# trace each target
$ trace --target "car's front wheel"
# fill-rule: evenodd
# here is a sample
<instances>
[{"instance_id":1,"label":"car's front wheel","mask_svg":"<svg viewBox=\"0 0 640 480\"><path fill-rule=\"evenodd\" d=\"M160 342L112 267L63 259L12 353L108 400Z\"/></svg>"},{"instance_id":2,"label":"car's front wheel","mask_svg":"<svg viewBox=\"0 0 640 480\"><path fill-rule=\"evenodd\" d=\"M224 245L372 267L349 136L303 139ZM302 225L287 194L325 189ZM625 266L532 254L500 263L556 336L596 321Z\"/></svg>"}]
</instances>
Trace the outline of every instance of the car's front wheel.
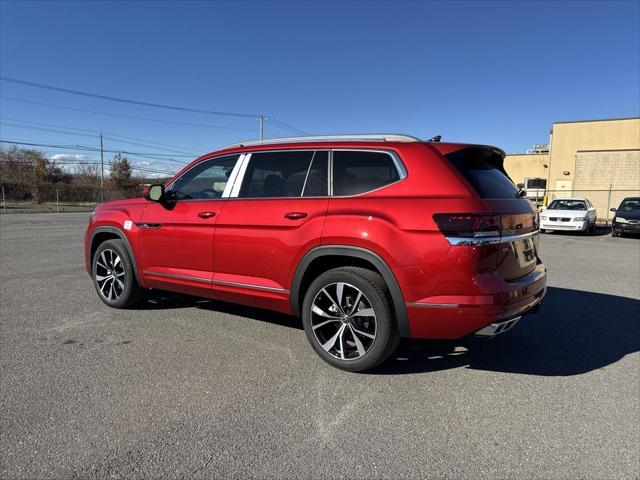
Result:
<instances>
[{"instance_id":1,"label":"car's front wheel","mask_svg":"<svg viewBox=\"0 0 640 480\"><path fill-rule=\"evenodd\" d=\"M360 267L341 267L322 273L308 288L303 302L302 319L307 338L315 350L325 361L340 369L357 372L370 369L387 359L396 350L399 340L399 336L388 295L388 291L384 281L378 273Z\"/></svg>"},{"instance_id":2,"label":"car's front wheel","mask_svg":"<svg viewBox=\"0 0 640 480\"><path fill-rule=\"evenodd\" d=\"M100 244L93 258L92 267L92 274L95 287L99 296L104 303L113 308L128 308L139 302L143 293L142 289L138 286L135 276L133 266L126 247L122 240L115 239L106 241Z\"/></svg>"}]
</instances>

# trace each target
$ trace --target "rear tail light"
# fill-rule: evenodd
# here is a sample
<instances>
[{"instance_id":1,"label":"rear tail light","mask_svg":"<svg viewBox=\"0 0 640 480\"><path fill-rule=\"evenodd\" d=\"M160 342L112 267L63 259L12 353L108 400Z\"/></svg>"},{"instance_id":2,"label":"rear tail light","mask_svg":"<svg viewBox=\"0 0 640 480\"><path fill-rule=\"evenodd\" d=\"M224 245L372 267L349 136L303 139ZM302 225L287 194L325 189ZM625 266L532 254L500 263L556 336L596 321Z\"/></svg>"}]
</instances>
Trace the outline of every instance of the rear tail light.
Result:
<instances>
[{"instance_id":1,"label":"rear tail light","mask_svg":"<svg viewBox=\"0 0 640 480\"><path fill-rule=\"evenodd\" d=\"M501 235L501 220L500 215L472 214L434 214L433 217L441 232L447 237L473 238L498 237Z\"/></svg>"}]
</instances>

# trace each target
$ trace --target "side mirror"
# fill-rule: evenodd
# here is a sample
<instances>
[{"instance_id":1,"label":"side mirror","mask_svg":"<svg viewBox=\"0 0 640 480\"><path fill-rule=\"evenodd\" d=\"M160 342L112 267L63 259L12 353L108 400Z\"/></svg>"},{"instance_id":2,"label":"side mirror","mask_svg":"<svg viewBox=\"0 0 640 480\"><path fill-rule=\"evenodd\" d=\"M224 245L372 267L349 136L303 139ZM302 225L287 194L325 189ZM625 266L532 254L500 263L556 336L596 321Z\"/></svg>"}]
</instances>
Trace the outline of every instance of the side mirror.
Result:
<instances>
[{"instance_id":1,"label":"side mirror","mask_svg":"<svg viewBox=\"0 0 640 480\"><path fill-rule=\"evenodd\" d=\"M163 200L164 194L164 185L160 184L154 184L149 186L146 192L145 198L150 201L159 202Z\"/></svg>"},{"instance_id":2,"label":"side mirror","mask_svg":"<svg viewBox=\"0 0 640 480\"><path fill-rule=\"evenodd\" d=\"M617 211L617 209L612 207L611 209L610 207L610 211L615 212Z\"/></svg>"}]
</instances>

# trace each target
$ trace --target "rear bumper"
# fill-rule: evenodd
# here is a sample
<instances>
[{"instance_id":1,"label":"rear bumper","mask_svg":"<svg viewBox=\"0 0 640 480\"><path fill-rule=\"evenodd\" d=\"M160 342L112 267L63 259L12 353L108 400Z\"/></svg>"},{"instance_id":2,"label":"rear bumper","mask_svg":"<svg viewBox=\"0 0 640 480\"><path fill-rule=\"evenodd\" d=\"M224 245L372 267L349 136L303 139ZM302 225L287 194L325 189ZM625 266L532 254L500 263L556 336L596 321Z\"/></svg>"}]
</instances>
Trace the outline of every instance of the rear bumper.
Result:
<instances>
[{"instance_id":1,"label":"rear bumper","mask_svg":"<svg viewBox=\"0 0 640 480\"><path fill-rule=\"evenodd\" d=\"M492 324L496 324L519 317L533 309L540 303L546 292L546 270L543 264L538 264L533 272L510 283L502 280L503 288L500 292L482 295L462 296L451 297L455 302L439 303L423 301L407 303L407 309L411 334L412 338L457 339L479 331Z\"/></svg>"}]
</instances>

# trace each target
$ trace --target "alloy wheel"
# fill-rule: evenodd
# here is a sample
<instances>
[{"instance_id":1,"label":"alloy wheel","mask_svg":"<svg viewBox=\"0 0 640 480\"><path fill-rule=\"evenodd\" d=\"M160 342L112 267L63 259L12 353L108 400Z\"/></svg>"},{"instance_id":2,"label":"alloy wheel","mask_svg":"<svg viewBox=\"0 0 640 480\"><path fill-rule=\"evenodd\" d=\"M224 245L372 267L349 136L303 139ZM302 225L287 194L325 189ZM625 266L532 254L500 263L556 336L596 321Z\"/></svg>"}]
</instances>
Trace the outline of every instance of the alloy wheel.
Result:
<instances>
[{"instance_id":1,"label":"alloy wheel","mask_svg":"<svg viewBox=\"0 0 640 480\"><path fill-rule=\"evenodd\" d=\"M118 253L111 249L105 249L100 253L96 262L95 280L101 295L110 302L116 301L124 292L126 279L124 266L121 258Z\"/></svg>"},{"instance_id":2,"label":"alloy wheel","mask_svg":"<svg viewBox=\"0 0 640 480\"><path fill-rule=\"evenodd\" d=\"M316 339L324 350L336 358L342 360L354 360L362 357L368 352L375 340L377 328L375 311L372 304L362 291L353 285L343 282L336 282L325 286L320 290L312 302L311 311L311 326Z\"/></svg>"}]
</instances>

